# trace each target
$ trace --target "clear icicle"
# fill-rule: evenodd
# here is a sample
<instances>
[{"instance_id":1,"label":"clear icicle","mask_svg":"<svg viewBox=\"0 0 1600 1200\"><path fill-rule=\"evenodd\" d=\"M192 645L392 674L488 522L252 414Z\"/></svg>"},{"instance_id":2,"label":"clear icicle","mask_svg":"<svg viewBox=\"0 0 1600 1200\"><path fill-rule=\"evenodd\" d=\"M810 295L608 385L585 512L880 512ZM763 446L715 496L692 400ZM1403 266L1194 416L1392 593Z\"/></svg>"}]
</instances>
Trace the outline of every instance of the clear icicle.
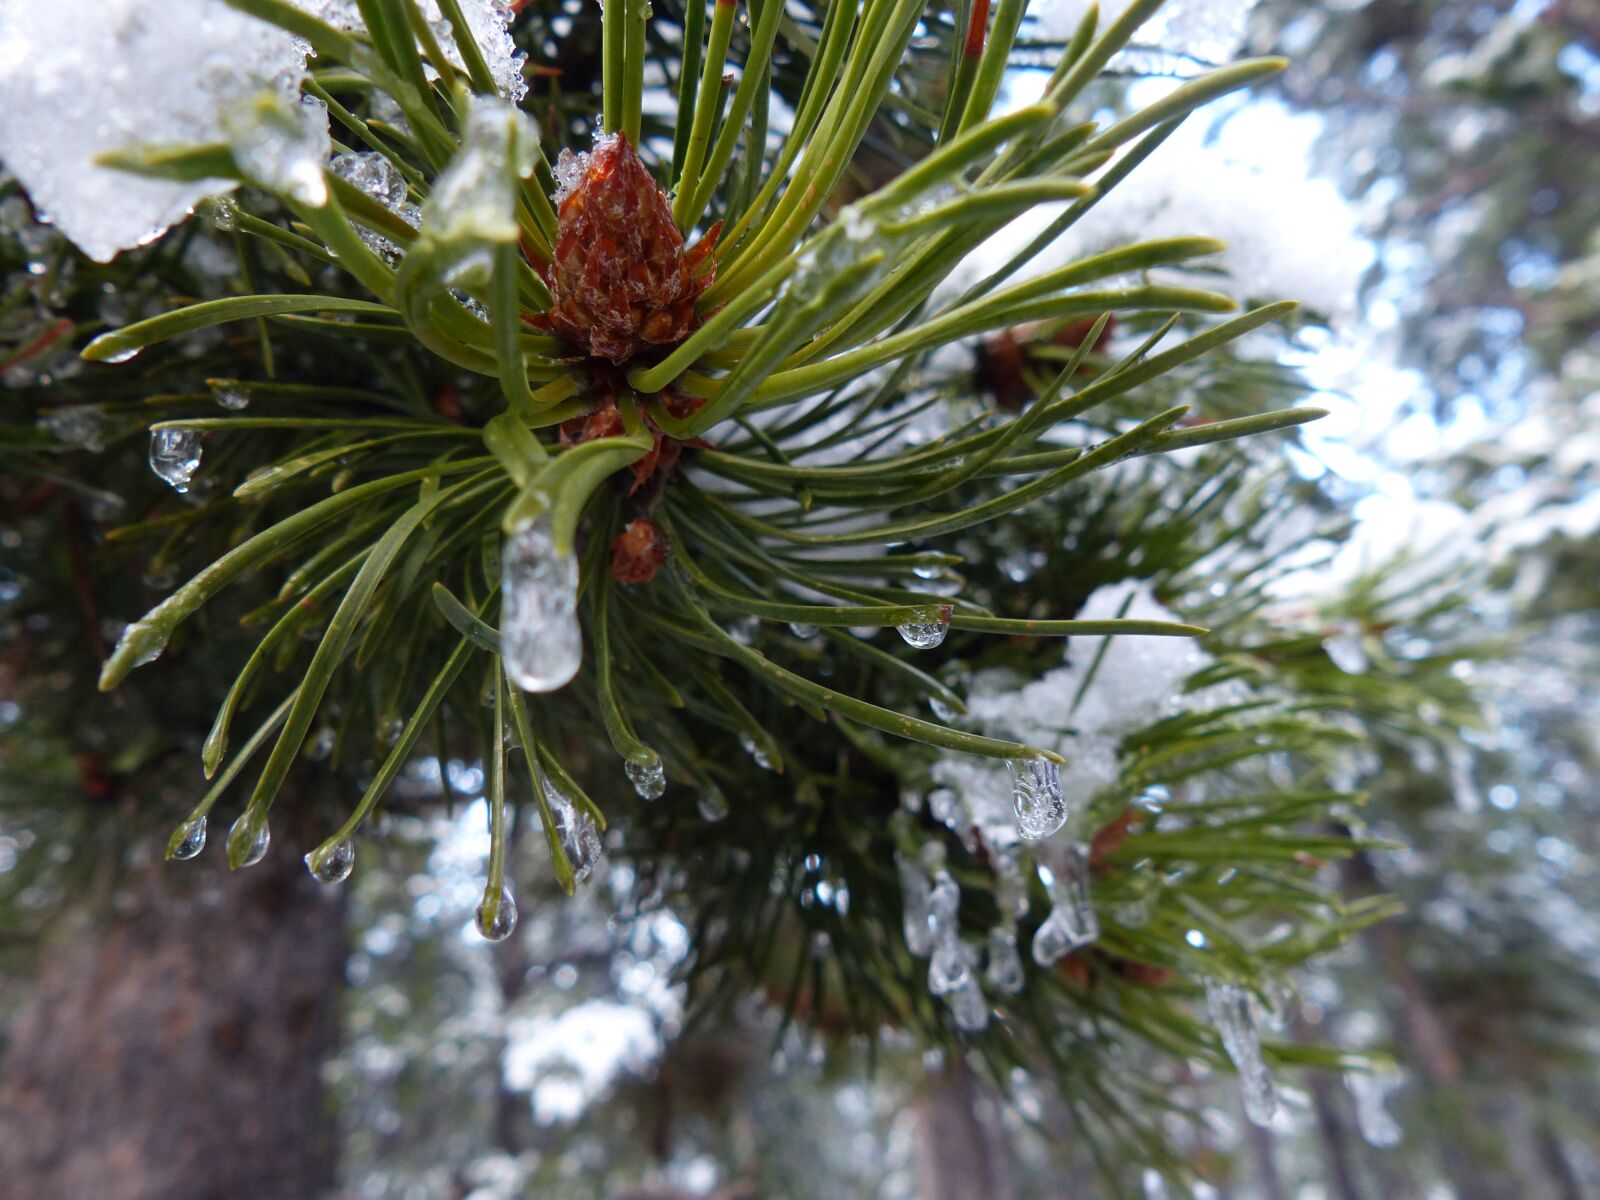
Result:
<instances>
[{"instance_id":1,"label":"clear icicle","mask_svg":"<svg viewBox=\"0 0 1600 1200\"><path fill-rule=\"evenodd\" d=\"M640 762L625 759L624 766L625 772L639 797L646 800L658 799L665 792L666 782L664 766L659 756L652 754L649 760Z\"/></svg>"},{"instance_id":2,"label":"clear icicle","mask_svg":"<svg viewBox=\"0 0 1600 1200\"><path fill-rule=\"evenodd\" d=\"M929 649L937 647L944 641L950 625L951 611L949 606L939 606L927 614L927 619L905 622L896 626L897 631L907 644L918 649Z\"/></svg>"},{"instance_id":3,"label":"clear icicle","mask_svg":"<svg viewBox=\"0 0 1600 1200\"><path fill-rule=\"evenodd\" d=\"M933 995L946 995L965 987L972 982L971 960L972 954L970 948L958 938L953 931L937 934L930 958L928 970L928 988Z\"/></svg>"},{"instance_id":4,"label":"clear icicle","mask_svg":"<svg viewBox=\"0 0 1600 1200\"><path fill-rule=\"evenodd\" d=\"M1266 1125L1276 1112L1276 1092L1262 1056L1259 1033L1259 1015L1253 994L1241 985L1208 978L1205 983L1208 1010L1226 1051L1237 1072L1246 1115L1256 1125Z\"/></svg>"},{"instance_id":5,"label":"clear icicle","mask_svg":"<svg viewBox=\"0 0 1600 1200\"><path fill-rule=\"evenodd\" d=\"M501 646L505 667L512 681L527 692L548 692L562 687L576 675L582 660L582 639L577 617L578 564L574 555L557 555L550 517L546 515L524 525L506 539L502 551L502 613Z\"/></svg>"},{"instance_id":6,"label":"clear icicle","mask_svg":"<svg viewBox=\"0 0 1600 1200\"><path fill-rule=\"evenodd\" d=\"M544 783L558 839L573 869L575 880L580 883L588 879L604 852L598 831L592 819L546 777Z\"/></svg>"},{"instance_id":7,"label":"clear icicle","mask_svg":"<svg viewBox=\"0 0 1600 1200\"><path fill-rule=\"evenodd\" d=\"M928 918L930 931L935 938L947 934L953 935L958 927L958 917L960 901L960 889L946 869L939 869L929 895Z\"/></svg>"},{"instance_id":8,"label":"clear icicle","mask_svg":"<svg viewBox=\"0 0 1600 1200\"><path fill-rule=\"evenodd\" d=\"M1058 764L1041 756L1007 760L1011 778L1013 803L1019 833L1025 840L1037 840L1050 836L1062 827L1068 816Z\"/></svg>"},{"instance_id":9,"label":"clear icicle","mask_svg":"<svg viewBox=\"0 0 1600 1200\"><path fill-rule=\"evenodd\" d=\"M896 863L902 895L903 930L908 952L917 957L926 957L932 950L932 938L930 930L930 884L927 876L920 866L902 855L896 854Z\"/></svg>"},{"instance_id":10,"label":"clear icicle","mask_svg":"<svg viewBox=\"0 0 1600 1200\"><path fill-rule=\"evenodd\" d=\"M491 896L486 892L475 913L475 925L481 936L490 941L502 941L515 930L518 918L517 906L510 890L503 886L499 890L498 901L490 912Z\"/></svg>"},{"instance_id":11,"label":"clear icicle","mask_svg":"<svg viewBox=\"0 0 1600 1200\"><path fill-rule=\"evenodd\" d=\"M975 980L969 977L963 985L950 994L949 1002L953 1018L958 1028L967 1033L977 1033L985 1030L990 1018L990 1010L981 988Z\"/></svg>"},{"instance_id":12,"label":"clear icicle","mask_svg":"<svg viewBox=\"0 0 1600 1200\"><path fill-rule=\"evenodd\" d=\"M1010 926L1000 925L991 929L987 941L988 959L985 978L994 990L1003 995L1013 995L1021 991L1024 985L1024 968L1019 951L1015 932Z\"/></svg>"},{"instance_id":13,"label":"clear icicle","mask_svg":"<svg viewBox=\"0 0 1600 1200\"><path fill-rule=\"evenodd\" d=\"M270 844L270 830L265 820L256 821L248 809L231 825L227 839L228 859L238 869L258 864L266 854Z\"/></svg>"},{"instance_id":14,"label":"clear icicle","mask_svg":"<svg viewBox=\"0 0 1600 1200\"><path fill-rule=\"evenodd\" d=\"M1040 966L1051 966L1068 954L1094 942L1099 936L1098 920L1089 899L1087 848L1078 843L1068 843L1057 848L1050 866L1040 866L1039 873L1052 901L1051 912L1037 930L1032 943L1032 957Z\"/></svg>"},{"instance_id":15,"label":"clear icicle","mask_svg":"<svg viewBox=\"0 0 1600 1200\"><path fill-rule=\"evenodd\" d=\"M176 842L169 851L168 857L177 860L187 860L195 858L205 847L207 836L207 817L201 816L186 822L179 828Z\"/></svg>"},{"instance_id":16,"label":"clear icicle","mask_svg":"<svg viewBox=\"0 0 1600 1200\"><path fill-rule=\"evenodd\" d=\"M1361 1072L1353 1072L1345 1075L1345 1082L1355 1101L1357 1125L1363 1137L1370 1145L1381 1148L1393 1147L1402 1140L1403 1130L1384 1106L1390 1092L1404 1081L1395 1071L1383 1076Z\"/></svg>"},{"instance_id":17,"label":"clear icicle","mask_svg":"<svg viewBox=\"0 0 1600 1200\"><path fill-rule=\"evenodd\" d=\"M533 119L502 99L478 95L471 99L460 148L433 185L424 212L424 227L441 242L457 240L503 242L515 242L521 233L517 221L517 191L505 168L509 162L515 175L526 180L533 172L539 133Z\"/></svg>"},{"instance_id":18,"label":"clear icicle","mask_svg":"<svg viewBox=\"0 0 1600 1200\"><path fill-rule=\"evenodd\" d=\"M331 149L327 108L321 101L311 96L301 96L298 103L285 103L277 93L263 92L250 102L223 111L223 120L237 164L245 173L262 186L316 209L327 204L328 193L323 171Z\"/></svg>"},{"instance_id":19,"label":"clear icicle","mask_svg":"<svg viewBox=\"0 0 1600 1200\"><path fill-rule=\"evenodd\" d=\"M341 882L348 878L353 869L355 858L355 844L348 837L320 847L303 857L309 872L318 882L329 884Z\"/></svg>"},{"instance_id":20,"label":"clear icicle","mask_svg":"<svg viewBox=\"0 0 1600 1200\"><path fill-rule=\"evenodd\" d=\"M193 430L178 428L154 429L151 434L148 455L149 463L154 473L179 493L186 493L193 478L200 465L202 456L201 434Z\"/></svg>"}]
</instances>

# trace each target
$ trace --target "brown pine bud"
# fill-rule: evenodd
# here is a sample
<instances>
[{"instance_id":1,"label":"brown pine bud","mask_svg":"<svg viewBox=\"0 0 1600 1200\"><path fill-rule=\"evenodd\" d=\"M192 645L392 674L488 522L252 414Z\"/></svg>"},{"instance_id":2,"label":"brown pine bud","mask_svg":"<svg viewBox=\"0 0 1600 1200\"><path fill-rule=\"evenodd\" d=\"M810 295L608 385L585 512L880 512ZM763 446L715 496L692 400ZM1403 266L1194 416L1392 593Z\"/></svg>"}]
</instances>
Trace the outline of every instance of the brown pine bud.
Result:
<instances>
[{"instance_id":1,"label":"brown pine bud","mask_svg":"<svg viewBox=\"0 0 1600 1200\"><path fill-rule=\"evenodd\" d=\"M552 330L593 356L621 364L649 346L671 346L686 337L696 324L694 302L714 278L714 269L695 275L715 241L716 228L688 252L665 195L624 135L602 137L592 152L564 168L577 174L571 190L560 202L553 262L545 268L545 279L555 300L545 321Z\"/></svg>"}]
</instances>

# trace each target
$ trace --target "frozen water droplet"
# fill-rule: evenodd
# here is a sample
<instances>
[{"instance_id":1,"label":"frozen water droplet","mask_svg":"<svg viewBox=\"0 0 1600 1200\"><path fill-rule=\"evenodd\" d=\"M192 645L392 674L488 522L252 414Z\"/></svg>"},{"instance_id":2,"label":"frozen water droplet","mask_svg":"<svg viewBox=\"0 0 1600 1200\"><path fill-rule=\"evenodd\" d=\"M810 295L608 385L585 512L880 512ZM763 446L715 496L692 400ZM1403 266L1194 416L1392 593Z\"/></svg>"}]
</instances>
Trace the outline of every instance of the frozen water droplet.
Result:
<instances>
[{"instance_id":1,"label":"frozen water droplet","mask_svg":"<svg viewBox=\"0 0 1600 1200\"><path fill-rule=\"evenodd\" d=\"M100 361L112 364L118 364L130 361L142 352L143 346L127 346L121 350L111 353L102 355Z\"/></svg>"},{"instance_id":2,"label":"frozen water droplet","mask_svg":"<svg viewBox=\"0 0 1600 1200\"><path fill-rule=\"evenodd\" d=\"M1404 1081L1395 1071L1383 1076L1361 1072L1352 1072L1345 1076L1346 1083L1355 1100L1357 1124L1364 1139L1371 1145L1381 1148L1393 1147L1402 1140L1403 1131L1385 1107L1386 1100L1391 1091Z\"/></svg>"},{"instance_id":3,"label":"frozen water droplet","mask_svg":"<svg viewBox=\"0 0 1600 1200\"><path fill-rule=\"evenodd\" d=\"M658 755L654 755L646 762L624 761L625 772L639 797L646 800L658 799L665 792L666 782L664 766Z\"/></svg>"},{"instance_id":4,"label":"frozen water droplet","mask_svg":"<svg viewBox=\"0 0 1600 1200\"><path fill-rule=\"evenodd\" d=\"M192 430L179 428L154 429L151 433L148 456L149 463L154 473L181 494L187 492L191 481L201 462L202 450L200 433Z\"/></svg>"},{"instance_id":5,"label":"frozen water droplet","mask_svg":"<svg viewBox=\"0 0 1600 1200\"><path fill-rule=\"evenodd\" d=\"M1241 985L1207 978L1205 985L1208 1011L1225 1049L1239 1076L1241 1093L1247 1117L1256 1125L1266 1125L1276 1112L1276 1095L1272 1080L1262 1057L1259 1034L1259 1015L1253 994Z\"/></svg>"},{"instance_id":6,"label":"frozen water droplet","mask_svg":"<svg viewBox=\"0 0 1600 1200\"><path fill-rule=\"evenodd\" d=\"M967 1033L977 1033L985 1030L990 1018L990 1008L977 981L969 977L964 984L952 993L949 1000L953 1018L958 1028Z\"/></svg>"},{"instance_id":7,"label":"frozen water droplet","mask_svg":"<svg viewBox=\"0 0 1600 1200\"><path fill-rule=\"evenodd\" d=\"M969 948L952 932L939 935L934 944L928 967L928 988L933 995L945 995L967 985L972 980L969 965Z\"/></svg>"},{"instance_id":8,"label":"frozen water droplet","mask_svg":"<svg viewBox=\"0 0 1600 1200\"><path fill-rule=\"evenodd\" d=\"M1051 912L1036 931L1032 945L1032 956L1040 966L1050 966L1068 954L1097 940L1099 936L1098 920L1090 902L1088 887L1088 849L1078 842L1053 846L1052 865L1038 869L1051 899Z\"/></svg>"},{"instance_id":9,"label":"frozen water droplet","mask_svg":"<svg viewBox=\"0 0 1600 1200\"><path fill-rule=\"evenodd\" d=\"M1047 837L1060 829L1068 817L1057 764L1041 756L1008 760L1012 784L1012 795L1019 833L1024 839L1035 840Z\"/></svg>"},{"instance_id":10,"label":"frozen water droplet","mask_svg":"<svg viewBox=\"0 0 1600 1200\"><path fill-rule=\"evenodd\" d=\"M1324 649L1334 664L1347 674L1359 675L1365 673L1369 666L1369 659L1363 644L1361 630L1352 622L1343 622L1338 630L1323 639Z\"/></svg>"},{"instance_id":11,"label":"frozen water droplet","mask_svg":"<svg viewBox=\"0 0 1600 1200\"><path fill-rule=\"evenodd\" d=\"M588 879L604 852L598 831L593 821L587 813L577 808L573 801L555 787L546 777L544 782L558 839L573 869L575 880L580 883Z\"/></svg>"},{"instance_id":12,"label":"frozen water droplet","mask_svg":"<svg viewBox=\"0 0 1600 1200\"><path fill-rule=\"evenodd\" d=\"M335 744L336 736L334 728L325 726L313 736L306 749L306 757L312 761L320 762L326 760L330 755Z\"/></svg>"},{"instance_id":13,"label":"frozen water droplet","mask_svg":"<svg viewBox=\"0 0 1600 1200\"><path fill-rule=\"evenodd\" d=\"M562 687L576 675L582 660L582 639L577 617L578 565L574 556L556 554L551 519L546 515L524 525L505 540L502 555L502 611L501 646L506 671L514 683L528 692L548 692Z\"/></svg>"},{"instance_id":14,"label":"frozen water droplet","mask_svg":"<svg viewBox=\"0 0 1600 1200\"><path fill-rule=\"evenodd\" d=\"M227 838L227 850L230 863L239 868L249 867L261 861L270 846L270 831L265 819L257 821L247 809L231 826Z\"/></svg>"},{"instance_id":15,"label":"frozen water droplet","mask_svg":"<svg viewBox=\"0 0 1600 1200\"><path fill-rule=\"evenodd\" d=\"M956 709L947 704L937 696L929 696L928 701L930 708L936 717L945 722L953 721L960 715Z\"/></svg>"},{"instance_id":16,"label":"frozen water droplet","mask_svg":"<svg viewBox=\"0 0 1600 1200\"><path fill-rule=\"evenodd\" d=\"M478 95L471 98L459 150L434 182L424 214L424 225L442 244L464 239L471 241L514 242L519 236L517 221L517 191L505 168L510 162L516 174L525 178L531 174L539 133L531 118L501 98Z\"/></svg>"},{"instance_id":17,"label":"frozen water droplet","mask_svg":"<svg viewBox=\"0 0 1600 1200\"><path fill-rule=\"evenodd\" d=\"M739 737L740 745L760 769L771 770L772 765L771 759L761 745L749 733L741 733Z\"/></svg>"},{"instance_id":18,"label":"frozen water droplet","mask_svg":"<svg viewBox=\"0 0 1600 1200\"><path fill-rule=\"evenodd\" d=\"M722 821L728 816L729 810L726 800L720 791L714 790L701 792L697 799L697 810L702 818L708 822L714 823Z\"/></svg>"},{"instance_id":19,"label":"frozen water droplet","mask_svg":"<svg viewBox=\"0 0 1600 1200\"><path fill-rule=\"evenodd\" d=\"M475 916L475 925L481 936L490 941L502 941L515 930L518 918L517 906L509 889L503 886L499 890L497 903L493 903L491 912L491 896L486 895L477 908Z\"/></svg>"},{"instance_id":20,"label":"frozen water droplet","mask_svg":"<svg viewBox=\"0 0 1600 1200\"><path fill-rule=\"evenodd\" d=\"M920 564L913 567L913 574L918 578L926 581L930 581L939 578L942 572L942 568L936 565L926 564Z\"/></svg>"},{"instance_id":21,"label":"frozen water droplet","mask_svg":"<svg viewBox=\"0 0 1600 1200\"><path fill-rule=\"evenodd\" d=\"M927 649L937 647L944 641L949 628L951 613L950 606L938 606L930 611L925 619L903 623L896 626L898 632L907 644L918 649Z\"/></svg>"},{"instance_id":22,"label":"frozen water droplet","mask_svg":"<svg viewBox=\"0 0 1600 1200\"><path fill-rule=\"evenodd\" d=\"M1024 970L1014 929L1003 925L991 929L987 941L988 961L986 969L986 979L996 992L1005 995L1020 993L1024 985Z\"/></svg>"},{"instance_id":23,"label":"frozen water droplet","mask_svg":"<svg viewBox=\"0 0 1600 1200\"><path fill-rule=\"evenodd\" d=\"M355 860L354 842L346 838L322 846L304 856L304 860L310 873L318 882L329 884L341 882L350 876Z\"/></svg>"},{"instance_id":24,"label":"frozen water droplet","mask_svg":"<svg viewBox=\"0 0 1600 1200\"><path fill-rule=\"evenodd\" d=\"M237 165L250 177L263 186L315 209L326 205L328 195L324 173L331 146L326 106L314 96L300 96L298 103L286 103L274 92L262 92L249 102L225 109L222 115Z\"/></svg>"},{"instance_id":25,"label":"frozen water droplet","mask_svg":"<svg viewBox=\"0 0 1600 1200\"><path fill-rule=\"evenodd\" d=\"M213 397L219 406L230 411L241 411L248 407L250 400L249 393L241 382L234 380L218 380L211 383Z\"/></svg>"},{"instance_id":26,"label":"frozen water droplet","mask_svg":"<svg viewBox=\"0 0 1600 1200\"><path fill-rule=\"evenodd\" d=\"M954 830L959 830L969 823L967 813L959 795L953 789L940 787L930 792L927 798L927 806L930 815L940 823Z\"/></svg>"},{"instance_id":27,"label":"frozen water droplet","mask_svg":"<svg viewBox=\"0 0 1600 1200\"><path fill-rule=\"evenodd\" d=\"M817 636L819 629L818 625L798 623L790 623L789 627L793 635L799 640L809 640Z\"/></svg>"},{"instance_id":28,"label":"frozen water droplet","mask_svg":"<svg viewBox=\"0 0 1600 1200\"><path fill-rule=\"evenodd\" d=\"M175 844L171 845L168 854L169 859L184 860L193 859L202 851L206 843L207 831L207 821L203 815L186 822L180 826L175 836Z\"/></svg>"},{"instance_id":29,"label":"frozen water droplet","mask_svg":"<svg viewBox=\"0 0 1600 1200\"><path fill-rule=\"evenodd\" d=\"M396 717L386 722L380 730L380 741L386 746L393 746L400 740L405 728L405 722L402 718Z\"/></svg>"},{"instance_id":30,"label":"frozen water droplet","mask_svg":"<svg viewBox=\"0 0 1600 1200\"><path fill-rule=\"evenodd\" d=\"M926 957L933 947L930 926L930 882L922 869L903 855L896 854L896 863L902 895L903 930L908 951L915 957Z\"/></svg>"}]
</instances>

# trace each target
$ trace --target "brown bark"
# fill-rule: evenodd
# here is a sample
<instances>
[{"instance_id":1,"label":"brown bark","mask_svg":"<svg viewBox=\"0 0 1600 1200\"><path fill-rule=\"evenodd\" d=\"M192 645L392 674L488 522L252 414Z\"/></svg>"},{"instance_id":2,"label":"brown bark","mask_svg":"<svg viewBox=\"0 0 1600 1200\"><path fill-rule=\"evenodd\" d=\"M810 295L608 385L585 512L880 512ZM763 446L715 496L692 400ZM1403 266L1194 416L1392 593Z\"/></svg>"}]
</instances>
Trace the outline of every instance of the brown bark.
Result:
<instances>
[{"instance_id":1,"label":"brown bark","mask_svg":"<svg viewBox=\"0 0 1600 1200\"><path fill-rule=\"evenodd\" d=\"M66 919L45 955L34 995L14 1026L0 1081L0 1194L70 1200L314 1200L333 1185L336 1133L323 1104L320 1068L337 1039L337 1006L346 955L341 889L319 886L306 872L292 846L275 846L258 866L229 874L216 844L194 862L139 865L118 880L115 913L85 911Z\"/></svg>"},{"instance_id":2,"label":"brown bark","mask_svg":"<svg viewBox=\"0 0 1600 1200\"><path fill-rule=\"evenodd\" d=\"M944 1071L932 1077L919 1105L919 1121L916 1145L917 1197L921 1200L1011 1200L1014 1192L1010 1161L994 1098L980 1088L968 1069L958 1061Z\"/></svg>"}]
</instances>

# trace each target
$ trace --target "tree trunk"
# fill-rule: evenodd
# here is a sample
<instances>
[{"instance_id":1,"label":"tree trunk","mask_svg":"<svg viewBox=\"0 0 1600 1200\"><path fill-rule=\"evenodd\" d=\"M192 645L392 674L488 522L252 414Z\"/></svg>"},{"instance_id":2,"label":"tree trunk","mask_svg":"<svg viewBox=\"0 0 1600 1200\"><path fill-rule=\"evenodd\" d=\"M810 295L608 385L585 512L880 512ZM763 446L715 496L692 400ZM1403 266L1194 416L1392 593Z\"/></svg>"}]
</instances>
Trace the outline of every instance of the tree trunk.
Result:
<instances>
[{"instance_id":1,"label":"tree trunk","mask_svg":"<svg viewBox=\"0 0 1600 1200\"><path fill-rule=\"evenodd\" d=\"M919 1121L916 1144L917 1200L1011 1200L1014 1194L1010 1161L994 1099L980 1088L965 1065L957 1061L941 1073L932 1076L919 1105Z\"/></svg>"},{"instance_id":2,"label":"tree trunk","mask_svg":"<svg viewBox=\"0 0 1600 1200\"><path fill-rule=\"evenodd\" d=\"M292 847L275 846L257 866L229 874L220 845L213 845L195 862L132 866L118 882L115 914L80 912L62 922L55 944L47 949L35 992L13 1027L0 1082L0 1192L56 1200L313 1200L333 1185L337 1136L324 1106L320 1069L337 1040L337 1009L346 955L341 889L312 881Z\"/></svg>"}]
</instances>

